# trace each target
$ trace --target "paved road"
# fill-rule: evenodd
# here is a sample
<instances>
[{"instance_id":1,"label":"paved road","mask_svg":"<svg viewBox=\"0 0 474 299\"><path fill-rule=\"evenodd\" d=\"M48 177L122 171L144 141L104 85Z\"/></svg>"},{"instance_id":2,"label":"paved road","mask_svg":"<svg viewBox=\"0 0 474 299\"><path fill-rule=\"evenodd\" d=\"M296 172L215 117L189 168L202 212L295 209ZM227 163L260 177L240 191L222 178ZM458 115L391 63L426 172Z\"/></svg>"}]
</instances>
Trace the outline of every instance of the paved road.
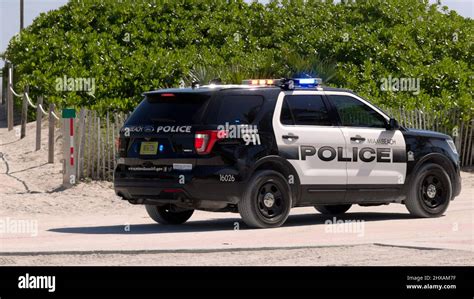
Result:
<instances>
[{"instance_id":1,"label":"paved road","mask_svg":"<svg viewBox=\"0 0 474 299\"><path fill-rule=\"evenodd\" d=\"M444 217L433 219L415 219L409 216L404 206L395 204L377 207L363 207L355 206L346 214L336 219L319 214L312 208L300 208L294 209L286 224L281 228L261 230L247 228L241 221L237 214L225 213L196 212L187 224L179 226L164 226L153 223L146 214L143 207L129 205L117 201L117 211L113 211L113 202L110 210L102 208L97 214L90 210L87 214L71 215L37 214L30 218L37 221L39 229L37 237L24 234L11 234L2 235L0 252L116 251L127 250L181 250L279 247L335 246L378 243L390 245L429 248L441 248L474 251L473 236L473 188L467 183L472 181L473 175L464 175L464 187L461 195L452 203ZM335 221L352 221L352 224L330 224ZM24 214L13 219L23 219ZM100 201L100 198L90 199Z\"/></svg>"}]
</instances>

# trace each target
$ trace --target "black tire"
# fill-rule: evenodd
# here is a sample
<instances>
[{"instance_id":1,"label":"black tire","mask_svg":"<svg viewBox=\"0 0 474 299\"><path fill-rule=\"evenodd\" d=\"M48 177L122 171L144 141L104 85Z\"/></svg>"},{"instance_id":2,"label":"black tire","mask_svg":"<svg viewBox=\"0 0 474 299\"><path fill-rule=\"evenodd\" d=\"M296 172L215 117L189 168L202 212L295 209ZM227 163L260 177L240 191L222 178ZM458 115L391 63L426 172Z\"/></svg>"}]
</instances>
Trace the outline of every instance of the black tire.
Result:
<instances>
[{"instance_id":1,"label":"black tire","mask_svg":"<svg viewBox=\"0 0 474 299\"><path fill-rule=\"evenodd\" d=\"M318 211L322 214L327 215L337 215L342 214L346 212L351 208L352 204L342 204L340 205L316 205L315 208Z\"/></svg>"},{"instance_id":2,"label":"black tire","mask_svg":"<svg viewBox=\"0 0 474 299\"><path fill-rule=\"evenodd\" d=\"M428 218L442 216L447 209L452 196L452 186L450 178L444 169L439 165L430 163L424 165L418 170L414 176L414 180L410 188L405 204L409 212L416 217Z\"/></svg>"},{"instance_id":3,"label":"black tire","mask_svg":"<svg viewBox=\"0 0 474 299\"><path fill-rule=\"evenodd\" d=\"M271 170L257 171L248 182L250 182L244 193L244 194L238 205L239 212L243 220L248 226L256 228L272 228L281 226L287 219L292 206L292 197L290 188L284 176L277 172Z\"/></svg>"},{"instance_id":4,"label":"black tire","mask_svg":"<svg viewBox=\"0 0 474 299\"><path fill-rule=\"evenodd\" d=\"M186 210L178 208L172 205L162 206L150 205L146 205L146 210L148 214L152 219L158 223L166 225L169 224L182 224L186 222L193 214L194 210Z\"/></svg>"}]
</instances>

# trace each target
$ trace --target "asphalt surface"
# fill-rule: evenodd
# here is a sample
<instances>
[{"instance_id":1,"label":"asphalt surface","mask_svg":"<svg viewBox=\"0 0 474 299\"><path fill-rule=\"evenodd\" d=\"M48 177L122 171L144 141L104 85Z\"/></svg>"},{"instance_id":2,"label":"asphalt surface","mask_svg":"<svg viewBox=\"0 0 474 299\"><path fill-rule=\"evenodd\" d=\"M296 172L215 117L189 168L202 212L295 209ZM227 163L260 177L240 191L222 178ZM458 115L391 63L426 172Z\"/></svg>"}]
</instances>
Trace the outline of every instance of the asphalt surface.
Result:
<instances>
[{"instance_id":1,"label":"asphalt surface","mask_svg":"<svg viewBox=\"0 0 474 299\"><path fill-rule=\"evenodd\" d=\"M421 248L434 248L464 250L474 252L473 237L473 217L472 194L466 187L462 195L452 203L445 216L433 219L417 219L410 216L402 205L392 205L377 207L353 207L345 214L336 218L321 215L312 208L295 208L283 227L272 229L250 229L242 222L238 214L224 213L214 213L197 211L185 225L170 226L155 224L147 215L142 206L130 206L129 210L120 210L124 214L116 215L112 210L110 215L98 214L64 216L38 215L30 219L38 221L38 233L11 233L2 235L0 252L79 252L83 251L96 252L144 251L151 250L172 251L183 250L301 247L322 246L341 246L363 244L377 244ZM19 220L25 217L11 217Z\"/></svg>"}]
</instances>

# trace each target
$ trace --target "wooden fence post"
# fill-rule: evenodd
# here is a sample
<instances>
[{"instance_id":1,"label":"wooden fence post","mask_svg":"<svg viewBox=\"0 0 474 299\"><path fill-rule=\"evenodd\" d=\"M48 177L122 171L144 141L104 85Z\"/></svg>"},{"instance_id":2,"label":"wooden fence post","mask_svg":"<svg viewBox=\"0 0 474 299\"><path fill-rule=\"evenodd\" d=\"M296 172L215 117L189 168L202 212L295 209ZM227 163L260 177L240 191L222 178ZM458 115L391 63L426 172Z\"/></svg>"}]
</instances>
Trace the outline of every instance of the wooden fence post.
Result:
<instances>
[{"instance_id":1,"label":"wooden fence post","mask_svg":"<svg viewBox=\"0 0 474 299\"><path fill-rule=\"evenodd\" d=\"M39 96L38 98L36 116L36 144L35 151L37 151L41 149L41 130L42 118L43 114L41 109L43 102L43 96Z\"/></svg>"},{"instance_id":2,"label":"wooden fence post","mask_svg":"<svg viewBox=\"0 0 474 299\"><path fill-rule=\"evenodd\" d=\"M111 125L112 125L112 165L112 180L113 178L113 177L116 165L116 139L115 135L116 135L115 131L116 129L116 125L118 121L118 115L115 115L114 120Z\"/></svg>"},{"instance_id":3,"label":"wooden fence post","mask_svg":"<svg viewBox=\"0 0 474 299\"><path fill-rule=\"evenodd\" d=\"M100 171L101 167L100 163L101 151L101 127L100 116L101 115L97 114L97 154L96 152L97 159L97 170L96 175L97 180L100 180Z\"/></svg>"},{"instance_id":4,"label":"wooden fence post","mask_svg":"<svg viewBox=\"0 0 474 299\"><path fill-rule=\"evenodd\" d=\"M91 125L89 135L90 142L89 159L90 166L91 172L91 179L96 179L96 170L95 166L96 150L95 146L96 144L96 138L95 138L97 130L96 129L96 124L97 120L96 115L96 111L91 110L90 113L91 119L90 121Z\"/></svg>"},{"instance_id":5,"label":"wooden fence post","mask_svg":"<svg viewBox=\"0 0 474 299\"><path fill-rule=\"evenodd\" d=\"M54 140L55 124L55 120L53 114L55 107L54 103L50 103L49 108L49 127L48 146L48 163L54 163Z\"/></svg>"},{"instance_id":6,"label":"wooden fence post","mask_svg":"<svg viewBox=\"0 0 474 299\"><path fill-rule=\"evenodd\" d=\"M87 162L87 176L88 178L92 178L92 137L93 120L92 111L88 110L87 111L87 122L86 120L87 128L87 159L85 159Z\"/></svg>"},{"instance_id":7,"label":"wooden fence post","mask_svg":"<svg viewBox=\"0 0 474 299\"><path fill-rule=\"evenodd\" d=\"M6 79L8 76L6 69L7 71L7 64L5 64L2 70L2 92L1 96L2 100L1 105L6 104L7 92L7 90L8 84L6 84L8 79L6 81Z\"/></svg>"},{"instance_id":8,"label":"wooden fence post","mask_svg":"<svg viewBox=\"0 0 474 299\"><path fill-rule=\"evenodd\" d=\"M81 179L83 175L84 167L83 162L84 164L84 149L85 139L84 141L85 135L85 115L86 111L82 108L80 112L78 128L77 137L77 141L76 145L77 151L77 164L76 170L77 180Z\"/></svg>"},{"instance_id":9,"label":"wooden fence post","mask_svg":"<svg viewBox=\"0 0 474 299\"><path fill-rule=\"evenodd\" d=\"M106 152L107 136L102 136L102 147L101 151L102 155L102 180L106 180L106 168L105 170L106 161L105 163L106 157ZM100 132L102 135L103 130L101 128ZM106 123L105 119L104 122L105 123ZM105 128L105 125L104 126Z\"/></svg>"},{"instance_id":10,"label":"wooden fence post","mask_svg":"<svg viewBox=\"0 0 474 299\"><path fill-rule=\"evenodd\" d=\"M107 171L107 181L111 176L111 154L110 141L109 143L110 137L110 121L109 117L110 117L108 110L106 116L107 117L106 124L106 141L107 139L106 148L107 154L106 158L107 163L106 167ZM113 144L113 139L112 141L112 146Z\"/></svg>"},{"instance_id":11,"label":"wooden fence post","mask_svg":"<svg viewBox=\"0 0 474 299\"><path fill-rule=\"evenodd\" d=\"M23 139L26 135L26 131L27 115L28 109L27 94L29 90L29 88L30 87L26 86L22 97L22 101L21 120L21 132L20 139Z\"/></svg>"},{"instance_id":12,"label":"wooden fence post","mask_svg":"<svg viewBox=\"0 0 474 299\"><path fill-rule=\"evenodd\" d=\"M460 127L461 123L459 120L459 115L458 111L455 110L454 115L454 126L452 132L452 137L456 148L459 154L461 151L461 144Z\"/></svg>"},{"instance_id":13,"label":"wooden fence post","mask_svg":"<svg viewBox=\"0 0 474 299\"><path fill-rule=\"evenodd\" d=\"M472 164L470 163L471 157L471 147L473 143L472 137L474 126L474 120L472 119L465 122L465 126L463 142L464 144L460 147L462 147L461 160L461 166L471 166Z\"/></svg>"},{"instance_id":14,"label":"wooden fence post","mask_svg":"<svg viewBox=\"0 0 474 299\"><path fill-rule=\"evenodd\" d=\"M8 67L9 73L8 78L7 99L7 117L8 131L14 130L13 129L13 107L14 103L13 98L13 93L11 89L13 88L13 66L10 62Z\"/></svg>"},{"instance_id":15,"label":"wooden fence post","mask_svg":"<svg viewBox=\"0 0 474 299\"><path fill-rule=\"evenodd\" d=\"M473 166L474 156L474 142L473 138L474 124L474 119L471 119L470 124L470 129L471 127L469 140L470 144L470 151L467 153L469 154L468 159L465 160L467 161L469 166Z\"/></svg>"}]
</instances>

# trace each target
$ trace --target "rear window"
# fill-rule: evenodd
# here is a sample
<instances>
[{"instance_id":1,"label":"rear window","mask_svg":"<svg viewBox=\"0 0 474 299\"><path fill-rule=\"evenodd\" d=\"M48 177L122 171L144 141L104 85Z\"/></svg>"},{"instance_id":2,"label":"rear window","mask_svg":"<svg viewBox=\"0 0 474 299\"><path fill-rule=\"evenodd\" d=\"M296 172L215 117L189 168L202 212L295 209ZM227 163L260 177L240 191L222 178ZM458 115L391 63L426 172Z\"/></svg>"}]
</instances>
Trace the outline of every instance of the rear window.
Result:
<instances>
[{"instance_id":1,"label":"rear window","mask_svg":"<svg viewBox=\"0 0 474 299\"><path fill-rule=\"evenodd\" d=\"M164 96L161 94L147 95L143 101L138 106L127 121L127 125L162 124L171 124L190 125L200 123L201 118L210 97L208 95L196 94L182 94L164 94L168 96Z\"/></svg>"},{"instance_id":2,"label":"rear window","mask_svg":"<svg viewBox=\"0 0 474 299\"><path fill-rule=\"evenodd\" d=\"M257 116L262 106L264 100L262 96L254 95L226 95L216 98L215 104L208 113L208 123L217 124L223 124L227 123L234 124L251 124Z\"/></svg>"}]
</instances>

